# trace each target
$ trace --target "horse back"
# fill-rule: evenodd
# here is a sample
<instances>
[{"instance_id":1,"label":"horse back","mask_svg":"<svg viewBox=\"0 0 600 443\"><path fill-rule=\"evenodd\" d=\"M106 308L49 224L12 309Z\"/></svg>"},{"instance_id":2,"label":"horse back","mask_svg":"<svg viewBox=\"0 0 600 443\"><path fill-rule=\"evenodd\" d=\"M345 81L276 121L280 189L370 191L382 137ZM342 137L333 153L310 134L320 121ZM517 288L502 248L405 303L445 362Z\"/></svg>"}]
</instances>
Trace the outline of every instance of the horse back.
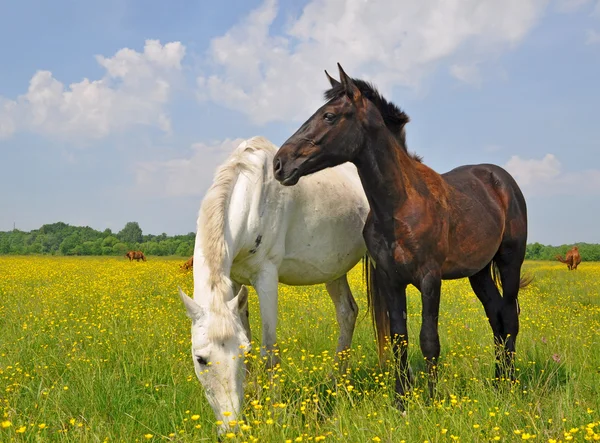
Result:
<instances>
[{"instance_id":1,"label":"horse back","mask_svg":"<svg viewBox=\"0 0 600 443\"><path fill-rule=\"evenodd\" d=\"M526 226L527 213L525 199L519 187L514 179L506 170L499 166L491 164L479 164L459 167L441 175L450 186L454 194L454 198L463 198L463 205L468 202L475 207L477 207L476 201L491 214L504 218L509 225L517 220L522 221ZM510 226L506 226L510 230Z\"/></svg>"}]
</instances>

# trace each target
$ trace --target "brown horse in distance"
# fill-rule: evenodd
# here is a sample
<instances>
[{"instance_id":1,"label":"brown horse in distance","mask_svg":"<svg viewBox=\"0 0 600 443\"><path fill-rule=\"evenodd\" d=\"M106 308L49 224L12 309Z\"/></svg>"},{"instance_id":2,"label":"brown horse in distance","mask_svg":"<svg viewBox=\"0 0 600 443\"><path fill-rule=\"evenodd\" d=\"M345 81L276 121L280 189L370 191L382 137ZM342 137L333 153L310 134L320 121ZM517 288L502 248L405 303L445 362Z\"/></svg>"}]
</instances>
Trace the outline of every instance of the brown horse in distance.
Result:
<instances>
[{"instance_id":1,"label":"brown horse in distance","mask_svg":"<svg viewBox=\"0 0 600 443\"><path fill-rule=\"evenodd\" d=\"M578 265L580 264L582 260L577 246L575 246L567 252L564 259L563 259L561 255L556 255L556 259L562 263L567 264L568 270L576 270Z\"/></svg>"},{"instance_id":2,"label":"brown horse in distance","mask_svg":"<svg viewBox=\"0 0 600 443\"><path fill-rule=\"evenodd\" d=\"M493 332L496 352L496 378L514 379L514 355L519 326L518 292L532 280L521 278L521 267L525 257L527 236L527 211L525 199L513 177L501 167L489 164L462 166L440 175L408 153L404 137L399 137L410 118L393 104L384 99L371 84L349 78L338 64L341 83L328 76L332 87L326 94L327 102L283 144L273 160L274 175L283 185L292 186L303 176L349 161L356 166L370 205L370 211L363 233L368 250L367 273L369 306L376 329L381 359L387 335L391 337L396 364L396 391L400 400L409 387L407 311L406 288L411 283L420 290L422 297L422 319L420 343L430 376L429 381L430 394L433 394L440 349L438 322L442 280L468 277L473 290L482 303Z\"/></svg>"},{"instance_id":3,"label":"brown horse in distance","mask_svg":"<svg viewBox=\"0 0 600 443\"><path fill-rule=\"evenodd\" d=\"M189 270L193 268L193 256L192 256L182 265L180 266L181 270Z\"/></svg>"},{"instance_id":4,"label":"brown horse in distance","mask_svg":"<svg viewBox=\"0 0 600 443\"><path fill-rule=\"evenodd\" d=\"M130 262L135 259L136 260L139 262L140 259L144 261L146 261L146 258L142 251L138 251L128 251L126 255L125 253L125 257L129 258Z\"/></svg>"}]
</instances>

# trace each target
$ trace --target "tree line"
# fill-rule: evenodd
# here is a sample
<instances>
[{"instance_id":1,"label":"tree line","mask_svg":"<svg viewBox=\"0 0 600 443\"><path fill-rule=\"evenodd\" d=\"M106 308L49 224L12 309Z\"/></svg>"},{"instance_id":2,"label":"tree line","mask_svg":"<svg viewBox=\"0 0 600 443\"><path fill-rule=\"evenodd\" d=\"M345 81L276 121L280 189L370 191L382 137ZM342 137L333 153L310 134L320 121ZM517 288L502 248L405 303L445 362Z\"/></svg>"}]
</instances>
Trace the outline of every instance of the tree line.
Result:
<instances>
[{"instance_id":1,"label":"tree line","mask_svg":"<svg viewBox=\"0 0 600 443\"><path fill-rule=\"evenodd\" d=\"M173 255L186 257L193 255L195 233L191 232L187 234L170 236L164 233L159 235L145 235L137 222L128 222L122 230L115 234L109 229L99 231L87 226L83 227L69 225L62 222L44 225L39 229L27 232L16 229L11 231L0 232L0 254L26 255L33 254L60 255L104 255L108 256L123 255L129 250L141 250L147 255L164 256Z\"/></svg>"},{"instance_id":2,"label":"tree line","mask_svg":"<svg viewBox=\"0 0 600 443\"><path fill-rule=\"evenodd\" d=\"M185 257L193 255L195 233L191 232L187 234L170 236L164 233L159 235L149 234L145 235L137 222L128 222L120 232L114 233L109 229L99 231L87 226L83 227L72 226L62 222L44 225L39 229L27 232L16 229L11 231L0 232L0 254L26 255L31 254L70 255L123 255L129 250L141 250L147 255L164 256L173 255ZM526 259L535 260L554 260L557 254L563 255L574 245L553 246L537 243L527 245ZM577 243L583 261L600 261L600 244Z\"/></svg>"},{"instance_id":3,"label":"tree line","mask_svg":"<svg viewBox=\"0 0 600 443\"><path fill-rule=\"evenodd\" d=\"M526 259L535 260L555 260L556 255L565 256L566 252L574 246L578 246L579 252L583 261L600 261L600 244L578 243L558 246L544 245L536 242L532 244L527 244Z\"/></svg>"}]
</instances>

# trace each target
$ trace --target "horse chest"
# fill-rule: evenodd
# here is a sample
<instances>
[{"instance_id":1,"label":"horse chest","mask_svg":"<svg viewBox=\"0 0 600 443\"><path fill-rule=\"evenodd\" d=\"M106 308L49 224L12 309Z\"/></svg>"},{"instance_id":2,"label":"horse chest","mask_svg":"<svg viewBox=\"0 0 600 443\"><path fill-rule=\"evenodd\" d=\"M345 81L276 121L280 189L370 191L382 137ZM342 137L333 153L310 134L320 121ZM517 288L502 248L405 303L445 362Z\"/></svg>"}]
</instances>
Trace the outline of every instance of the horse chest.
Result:
<instances>
[{"instance_id":1,"label":"horse chest","mask_svg":"<svg viewBox=\"0 0 600 443\"><path fill-rule=\"evenodd\" d=\"M413 256L411 252L403 243L399 242L392 236L388 239L382 231L378 229L377 223L372 220L374 219L369 219L366 224L363 232L366 246L369 252L371 259L375 262L376 266L381 266L389 272L393 271L397 272L399 267L405 267L413 262Z\"/></svg>"}]
</instances>

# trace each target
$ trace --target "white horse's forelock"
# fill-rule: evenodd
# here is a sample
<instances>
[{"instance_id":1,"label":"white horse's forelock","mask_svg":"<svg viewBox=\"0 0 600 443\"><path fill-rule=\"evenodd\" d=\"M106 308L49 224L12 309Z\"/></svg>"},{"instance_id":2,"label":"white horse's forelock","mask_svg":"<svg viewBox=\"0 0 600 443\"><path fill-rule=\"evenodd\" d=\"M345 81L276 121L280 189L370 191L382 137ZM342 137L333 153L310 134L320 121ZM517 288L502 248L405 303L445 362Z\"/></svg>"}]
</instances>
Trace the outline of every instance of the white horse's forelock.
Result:
<instances>
[{"instance_id":1,"label":"white horse's forelock","mask_svg":"<svg viewBox=\"0 0 600 443\"><path fill-rule=\"evenodd\" d=\"M214 339L223 339L234 335L237 322L231 310L227 307L225 297L231 291L232 283L229 277L225 275L223 270L228 251L225 239L225 227L230 200L238 177L242 173L253 175L263 174L264 169L249 159L250 155L258 151L263 151L267 153L274 153L277 148L266 138L258 136L241 142L225 162L216 171L213 183L207 192L201 205L197 222L197 232L201 235L204 256L211 259L206 261L209 271L209 284L213 292L218 295L213 297L211 306L212 320L212 327L207 329Z\"/></svg>"}]
</instances>

